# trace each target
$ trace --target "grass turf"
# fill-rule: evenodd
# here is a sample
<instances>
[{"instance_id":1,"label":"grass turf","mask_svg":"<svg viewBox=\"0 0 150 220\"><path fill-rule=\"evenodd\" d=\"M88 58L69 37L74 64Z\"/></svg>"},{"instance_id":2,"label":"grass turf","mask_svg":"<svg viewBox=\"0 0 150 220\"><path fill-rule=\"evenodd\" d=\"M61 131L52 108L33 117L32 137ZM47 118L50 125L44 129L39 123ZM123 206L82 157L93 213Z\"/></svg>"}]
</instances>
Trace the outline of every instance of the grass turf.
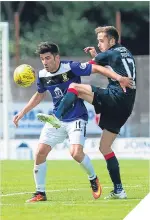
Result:
<instances>
[{"instance_id":1,"label":"grass turf","mask_svg":"<svg viewBox=\"0 0 150 220\"><path fill-rule=\"evenodd\" d=\"M33 167L33 161L1 161L1 217L2 220L35 220L39 219L46 220L121 220L139 203L142 198L144 198L149 191L149 160L120 160L121 174L124 187L129 198L125 200L104 200L104 198L112 189L112 185L107 172L105 160L96 160L92 161L103 188L103 192L101 198L97 200L92 199L91 189L86 175L78 164L73 161L47 161L48 169L47 168L46 188L48 201L31 204L24 203L27 199L31 198L32 194L35 190L34 182L32 173Z\"/></svg>"}]
</instances>

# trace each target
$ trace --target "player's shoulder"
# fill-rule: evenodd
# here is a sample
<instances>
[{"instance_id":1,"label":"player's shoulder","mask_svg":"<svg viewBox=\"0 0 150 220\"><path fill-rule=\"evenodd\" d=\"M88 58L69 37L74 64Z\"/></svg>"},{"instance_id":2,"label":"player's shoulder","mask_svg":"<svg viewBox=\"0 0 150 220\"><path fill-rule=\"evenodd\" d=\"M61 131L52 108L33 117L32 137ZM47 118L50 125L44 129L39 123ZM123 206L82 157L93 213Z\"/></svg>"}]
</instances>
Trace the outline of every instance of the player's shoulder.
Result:
<instances>
[{"instance_id":1,"label":"player's shoulder","mask_svg":"<svg viewBox=\"0 0 150 220\"><path fill-rule=\"evenodd\" d=\"M71 68L69 69L74 69L78 68L81 69L85 69L86 68L88 64L90 65L88 62L84 62L74 61L62 61L62 65L66 67L67 67L67 66Z\"/></svg>"},{"instance_id":2,"label":"player's shoulder","mask_svg":"<svg viewBox=\"0 0 150 220\"><path fill-rule=\"evenodd\" d=\"M101 65L106 65L108 63L112 56L114 56L114 52L110 50L109 50L102 52L98 53L94 59L95 62Z\"/></svg>"},{"instance_id":3,"label":"player's shoulder","mask_svg":"<svg viewBox=\"0 0 150 220\"><path fill-rule=\"evenodd\" d=\"M45 77L47 73L48 72L44 69L40 70L39 71L39 75L38 73L39 77L40 78Z\"/></svg>"},{"instance_id":4,"label":"player's shoulder","mask_svg":"<svg viewBox=\"0 0 150 220\"><path fill-rule=\"evenodd\" d=\"M73 61L69 60L61 60L60 63L60 69L67 71L69 71L71 69L71 65Z\"/></svg>"},{"instance_id":5,"label":"player's shoulder","mask_svg":"<svg viewBox=\"0 0 150 220\"><path fill-rule=\"evenodd\" d=\"M114 51L114 49L110 48L112 49L109 49L103 52L98 53L96 57L94 58L103 59L107 59L112 56L116 53L118 52Z\"/></svg>"},{"instance_id":6,"label":"player's shoulder","mask_svg":"<svg viewBox=\"0 0 150 220\"><path fill-rule=\"evenodd\" d=\"M71 70L71 66L69 65L74 61L66 60L64 61L60 61L60 65L59 69L54 73L56 74L53 74L49 72L48 72L44 69L40 70L39 73L39 78L50 76L53 76L58 75L62 73L67 72Z\"/></svg>"},{"instance_id":7,"label":"player's shoulder","mask_svg":"<svg viewBox=\"0 0 150 220\"><path fill-rule=\"evenodd\" d=\"M116 53L120 54L122 56L126 55L125 56L133 57L133 56L130 50L124 46L120 44L117 44L119 45L115 45L117 46L113 48L113 51Z\"/></svg>"},{"instance_id":8,"label":"player's shoulder","mask_svg":"<svg viewBox=\"0 0 150 220\"><path fill-rule=\"evenodd\" d=\"M117 45L113 45L115 46L109 49L113 52L118 52L122 53L127 52L131 53L128 48L127 48L124 46L120 44L115 44Z\"/></svg>"}]
</instances>

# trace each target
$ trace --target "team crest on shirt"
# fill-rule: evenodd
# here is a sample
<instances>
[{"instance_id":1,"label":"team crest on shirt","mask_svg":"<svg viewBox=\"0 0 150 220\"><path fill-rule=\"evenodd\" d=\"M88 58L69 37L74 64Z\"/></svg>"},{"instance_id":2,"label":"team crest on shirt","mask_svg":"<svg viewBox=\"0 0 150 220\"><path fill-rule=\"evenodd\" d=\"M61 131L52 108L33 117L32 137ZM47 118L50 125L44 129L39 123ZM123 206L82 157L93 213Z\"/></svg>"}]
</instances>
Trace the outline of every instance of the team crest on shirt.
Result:
<instances>
[{"instance_id":1,"label":"team crest on shirt","mask_svg":"<svg viewBox=\"0 0 150 220\"><path fill-rule=\"evenodd\" d=\"M63 79L63 82L65 82L69 80L67 76L67 73L63 73L62 75Z\"/></svg>"},{"instance_id":2,"label":"team crest on shirt","mask_svg":"<svg viewBox=\"0 0 150 220\"><path fill-rule=\"evenodd\" d=\"M87 65L87 63L81 63L80 66L81 69L85 69Z\"/></svg>"}]
</instances>

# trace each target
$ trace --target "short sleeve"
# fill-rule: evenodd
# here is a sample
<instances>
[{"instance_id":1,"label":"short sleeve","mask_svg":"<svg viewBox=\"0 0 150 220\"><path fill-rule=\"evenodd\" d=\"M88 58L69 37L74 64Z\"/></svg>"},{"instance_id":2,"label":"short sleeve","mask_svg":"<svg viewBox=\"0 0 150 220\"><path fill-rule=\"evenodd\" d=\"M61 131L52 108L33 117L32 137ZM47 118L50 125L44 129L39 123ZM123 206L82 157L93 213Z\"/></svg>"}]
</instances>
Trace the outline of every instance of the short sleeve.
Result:
<instances>
[{"instance_id":1,"label":"short sleeve","mask_svg":"<svg viewBox=\"0 0 150 220\"><path fill-rule=\"evenodd\" d=\"M93 59L96 63L97 64L102 65L103 66L108 65L109 61L109 59L110 55L108 51L100 53Z\"/></svg>"},{"instance_id":2,"label":"short sleeve","mask_svg":"<svg viewBox=\"0 0 150 220\"><path fill-rule=\"evenodd\" d=\"M39 93L43 93L48 89L44 88L44 87L38 75L37 84L37 90Z\"/></svg>"},{"instance_id":3,"label":"short sleeve","mask_svg":"<svg viewBox=\"0 0 150 220\"><path fill-rule=\"evenodd\" d=\"M87 76L91 74L92 70L92 65L87 62L88 63L84 62L86 63L76 62L71 62L70 64L71 70L75 75L80 76Z\"/></svg>"}]
</instances>

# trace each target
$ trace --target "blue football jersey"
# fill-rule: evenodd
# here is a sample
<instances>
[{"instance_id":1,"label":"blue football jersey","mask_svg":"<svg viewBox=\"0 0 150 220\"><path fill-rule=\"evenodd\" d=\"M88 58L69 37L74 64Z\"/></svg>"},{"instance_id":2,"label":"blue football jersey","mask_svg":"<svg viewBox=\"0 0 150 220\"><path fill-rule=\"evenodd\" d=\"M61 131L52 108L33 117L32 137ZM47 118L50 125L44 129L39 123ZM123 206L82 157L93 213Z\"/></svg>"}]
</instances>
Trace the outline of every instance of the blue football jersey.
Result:
<instances>
[{"instance_id":1,"label":"blue football jersey","mask_svg":"<svg viewBox=\"0 0 150 220\"><path fill-rule=\"evenodd\" d=\"M60 64L59 69L54 73L48 72L44 69L40 71L39 72L37 83L37 90L40 94L46 91L49 91L52 97L53 102L54 106L53 113L55 114L56 110L62 99L66 93L68 88L71 83L81 83L81 77L79 76L87 76L91 74L92 69L92 65L87 63L83 63L70 61L61 61ZM73 106L72 107L69 112L66 113L62 120L67 122L68 121L73 121L78 119L81 118L85 120L88 120L88 115L87 110L82 99L77 99Z\"/></svg>"}]
</instances>

